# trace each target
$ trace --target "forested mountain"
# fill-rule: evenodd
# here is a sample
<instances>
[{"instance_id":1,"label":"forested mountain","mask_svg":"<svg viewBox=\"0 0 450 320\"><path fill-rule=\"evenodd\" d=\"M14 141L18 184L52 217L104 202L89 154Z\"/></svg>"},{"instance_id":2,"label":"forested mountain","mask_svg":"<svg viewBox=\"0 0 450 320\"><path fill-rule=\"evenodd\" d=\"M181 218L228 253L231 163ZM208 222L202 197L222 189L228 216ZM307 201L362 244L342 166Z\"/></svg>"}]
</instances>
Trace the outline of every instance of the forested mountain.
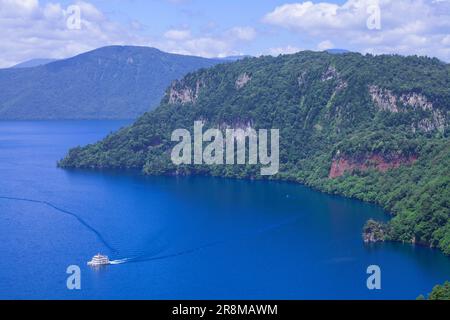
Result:
<instances>
[{"instance_id":1,"label":"forested mountain","mask_svg":"<svg viewBox=\"0 0 450 320\"><path fill-rule=\"evenodd\" d=\"M12 68L29 68L44 65L58 60L54 59L31 59L17 64L11 67Z\"/></svg>"},{"instance_id":2,"label":"forested mountain","mask_svg":"<svg viewBox=\"0 0 450 320\"><path fill-rule=\"evenodd\" d=\"M94 50L71 58L33 67L0 69L0 119L128 119L135 118L158 104L164 93L165 88L170 84L172 80L180 78L189 72L222 62L222 60L172 54L166 53L156 49L147 47L119 46L111 46Z\"/></svg>"},{"instance_id":3,"label":"forested mountain","mask_svg":"<svg viewBox=\"0 0 450 320\"><path fill-rule=\"evenodd\" d=\"M185 165L176 167L170 160L170 151L176 143L171 141L172 130L179 128L192 129L194 121L202 120L207 128L276 128L280 130L280 172L270 179L281 179L299 182L323 191L361 199L379 204L395 216L386 226L372 221L365 227L364 237L366 241L394 240L424 244L439 248L450 255L450 152L449 129L450 93L450 65L435 59L421 57L375 56L352 53L332 54L325 52L301 52L296 54L271 57L249 58L229 64L222 64L190 74L169 86L158 108L143 115L132 126L124 128L95 144L72 149L59 165L64 167L100 169L138 169L147 174L203 174L228 177L261 178L258 166L246 165Z\"/></svg>"}]
</instances>

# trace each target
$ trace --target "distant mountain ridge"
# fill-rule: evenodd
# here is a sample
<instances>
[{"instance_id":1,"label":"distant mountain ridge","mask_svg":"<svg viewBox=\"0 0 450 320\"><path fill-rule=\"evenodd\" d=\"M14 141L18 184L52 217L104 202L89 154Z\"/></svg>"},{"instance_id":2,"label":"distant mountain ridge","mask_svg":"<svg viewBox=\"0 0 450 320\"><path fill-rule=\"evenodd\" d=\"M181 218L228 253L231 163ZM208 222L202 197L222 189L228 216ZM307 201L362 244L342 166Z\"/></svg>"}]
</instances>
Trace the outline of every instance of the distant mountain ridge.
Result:
<instances>
[{"instance_id":1,"label":"distant mountain ridge","mask_svg":"<svg viewBox=\"0 0 450 320\"><path fill-rule=\"evenodd\" d=\"M232 56L227 56L222 58L218 58L225 61L234 61L232 62L240 60L247 58L251 58L254 56L248 55L236 55Z\"/></svg>"},{"instance_id":2,"label":"distant mountain ridge","mask_svg":"<svg viewBox=\"0 0 450 320\"><path fill-rule=\"evenodd\" d=\"M329 53L332 54L339 54L350 53L350 51L345 49L333 48L335 49L329 49L325 51Z\"/></svg>"},{"instance_id":3,"label":"distant mountain ridge","mask_svg":"<svg viewBox=\"0 0 450 320\"><path fill-rule=\"evenodd\" d=\"M38 66L45 65L49 63L57 61L57 59L31 59L17 64L11 67L12 68L29 68Z\"/></svg>"},{"instance_id":4,"label":"distant mountain ridge","mask_svg":"<svg viewBox=\"0 0 450 320\"><path fill-rule=\"evenodd\" d=\"M110 46L101 48L66 59L56 61L33 67L19 67L0 70L0 119L22 119L26 120L43 119L130 119L135 118L157 105L163 96L165 88L174 80L182 77L188 73L200 69L227 62L220 59L212 59L166 53L154 48L129 46Z\"/></svg>"}]
</instances>

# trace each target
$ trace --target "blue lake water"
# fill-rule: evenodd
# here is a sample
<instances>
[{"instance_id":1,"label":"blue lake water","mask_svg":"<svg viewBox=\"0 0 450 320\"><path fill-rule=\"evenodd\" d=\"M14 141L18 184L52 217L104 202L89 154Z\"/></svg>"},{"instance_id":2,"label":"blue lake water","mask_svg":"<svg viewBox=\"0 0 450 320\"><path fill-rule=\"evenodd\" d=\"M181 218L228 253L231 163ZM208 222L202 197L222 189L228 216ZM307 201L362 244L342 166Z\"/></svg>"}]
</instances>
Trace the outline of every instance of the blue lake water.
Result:
<instances>
[{"instance_id":1,"label":"blue lake water","mask_svg":"<svg viewBox=\"0 0 450 320\"><path fill-rule=\"evenodd\" d=\"M58 169L55 164L71 147L94 142L127 123L123 121L66 121L4 122L0 123L0 299L287 299L414 299L420 294L428 293L434 285L450 279L450 259L435 250L410 245L392 244L364 245L361 238L362 227L368 218L387 219L386 213L376 206L357 201L320 193L297 184L257 181L240 181L202 177L179 178L173 177L144 177L134 174L77 171ZM94 270L85 264L98 252L106 254L113 259L131 258L130 262ZM382 290L371 291L366 288L367 266L380 265ZM66 267L77 264L81 269L81 290L68 290L66 286Z\"/></svg>"}]
</instances>

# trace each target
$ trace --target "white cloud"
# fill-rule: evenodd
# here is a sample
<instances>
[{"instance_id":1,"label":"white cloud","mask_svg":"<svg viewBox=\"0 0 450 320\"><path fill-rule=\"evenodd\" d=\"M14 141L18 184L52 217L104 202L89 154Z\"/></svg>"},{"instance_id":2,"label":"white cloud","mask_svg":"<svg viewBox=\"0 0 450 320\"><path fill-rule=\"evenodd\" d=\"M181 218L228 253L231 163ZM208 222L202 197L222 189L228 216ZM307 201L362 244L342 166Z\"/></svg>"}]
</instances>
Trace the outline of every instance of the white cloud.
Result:
<instances>
[{"instance_id":1,"label":"white cloud","mask_svg":"<svg viewBox=\"0 0 450 320\"><path fill-rule=\"evenodd\" d=\"M263 22L288 29L309 39L313 38L317 40L318 48L324 48L325 41L336 43L342 47L365 52L382 53L417 54L435 56L450 62L450 52L446 39L450 32L450 1L410 0L348 0L340 5L328 2L314 3L310 1L281 5L264 16ZM372 6L378 6L381 20L380 29L369 29L367 25L368 20L373 11L369 10Z\"/></svg>"},{"instance_id":2,"label":"white cloud","mask_svg":"<svg viewBox=\"0 0 450 320\"><path fill-rule=\"evenodd\" d=\"M335 29L343 27L355 19L346 19L338 18L338 12L339 6L331 3L321 3L315 4L309 0L307 2L287 4L274 8L276 9L265 16L264 21L268 23L294 29L305 29L308 31L326 28L331 28ZM348 16L348 12L344 15Z\"/></svg>"},{"instance_id":3,"label":"white cloud","mask_svg":"<svg viewBox=\"0 0 450 320\"><path fill-rule=\"evenodd\" d=\"M231 44L224 40L216 38L208 37L200 37L194 38L187 39L183 41L167 41L159 43L158 47L168 52L187 55L193 55L207 57L222 57L230 55L234 55L237 53L233 49Z\"/></svg>"},{"instance_id":4,"label":"white cloud","mask_svg":"<svg viewBox=\"0 0 450 320\"><path fill-rule=\"evenodd\" d=\"M334 48L334 44L330 41L329 40L325 40L325 41L320 42L317 47L319 51L322 51Z\"/></svg>"},{"instance_id":5,"label":"white cloud","mask_svg":"<svg viewBox=\"0 0 450 320\"><path fill-rule=\"evenodd\" d=\"M210 57L214 57L241 54L236 47L245 42L255 38L256 32L253 28L246 26L238 26L223 31L213 30L203 30L202 34L196 36L188 27L168 29L163 35L142 35L144 28L139 21L133 20L126 26L113 21L91 3L84 1L78 1L74 3L80 8L81 18L81 29L70 29L67 25L67 19L71 13L59 3L41 3L37 0L0 0L0 67L7 67L26 60L36 58L64 58L103 46L110 45L136 45L153 46L169 52ZM185 1L174 1L180 3Z\"/></svg>"},{"instance_id":6,"label":"white cloud","mask_svg":"<svg viewBox=\"0 0 450 320\"><path fill-rule=\"evenodd\" d=\"M0 0L0 39L0 67L7 67L19 62L34 58L63 58L103 46L114 44L144 44L146 40L129 32L124 28L110 20L92 4L81 1L74 3L80 8L81 16L81 29L69 29L66 22L69 13L59 3L50 3L43 5L36 0Z\"/></svg>"},{"instance_id":7,"label":"white cloud","mask_svg":"<svg viewBox=\"0 0 450 320\"><path fill-rule=\"evenodd\" d=\"M232 28L228 31L230 36L239 40L249 41L254 39L256 36L256 32L254 28L250 27L235 27L233 28Z\"/></svg>"},{"instance_id":8,"label":"white cloud","mask_svg":"<svg viewBox=\"0 0 450 320\"><path fill-rule=\"evenodd\" d=\"M222 32L216 32L213 34L206 32L200 36L193 35L192 31L188 29L170 29L164 33L164 39L156 43L155 45L165 51L174 53L207 57L222 57L241 54L238 50L234 49L241 43L253 40L256 36L256 31L250 27L244 27L238 26L226 30Z\"/></svg>"},{"instance_id":9,"label":"white cloud","mask_svg":"<svg viewBox=\"0 0 450 320\"><path fill-rule=\"evenodd\" d=\"M22 17L27 16L37 9L39 5L38 0L0 0L1 14L2 17Z\"/></svg>"},{"instance_id":10,"label":"white cloud","mask_svg":"<svg viewBox=\"0 0 450 320\"><path fill-rule=\"evenodd\" d=\"M446 36L442 39L441 43L442 41L442 45L447 46L449 46L450 48L450 34Z\"/></svg>"},{"instance_id":11,"label":"white cloud","mask_svg":"<svg viewBox=\"0 0 450 320\"><path fill-rule=\"evenodd\" d=\"M292 54L297 52L302 51L302 49L297 47L288 45L289 46L281 47L268 48L267 54L274 56L277 56L281 54Z\"/></svg>"}]
</instances>

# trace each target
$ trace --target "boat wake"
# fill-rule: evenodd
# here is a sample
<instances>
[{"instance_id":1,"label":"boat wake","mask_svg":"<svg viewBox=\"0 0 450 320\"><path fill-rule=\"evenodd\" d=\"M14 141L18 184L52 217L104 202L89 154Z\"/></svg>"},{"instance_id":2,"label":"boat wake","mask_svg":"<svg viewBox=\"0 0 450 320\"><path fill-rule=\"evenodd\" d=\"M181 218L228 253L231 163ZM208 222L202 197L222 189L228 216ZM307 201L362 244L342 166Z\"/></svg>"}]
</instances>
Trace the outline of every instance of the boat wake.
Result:
<instances>
[{"instance_id":1,"label":"boat wake","mask_svg":"<svg viewBox=\"0 0 450 320\"><path fill-rule=\"evenodd\" d=\"M115 265L127 263L135 263L169 259L190 254L209 248L230 243L242 241L246 239L253 238L262 234L264 234L284 226L290 225L298 221L300 219L297 217L293 217L285 220L279 223L268 226L255 231L243 234L239 236L234 237L230 240L219 240L211 242L206 244L172 253L161 255L151 255L145 254L133 257L110 261L110 264Z\"/></svg>"},{"instance_id":2,"label":"boat wake","mask_svg":"<svg viewBox=\"0 0 450 320\"><path fill-rule=\"evenodd\" d=\"M123 264L129 261L129 258L124 258L126 259L113 260L109 261L109 264L112 265L116 265Z\"/></svg>"},{"instance_id":3,"label":"boat wake","mask_svg":"<svg viewBox=\"0 0 450 320\"><path fill-rule=\"evenodd\" d=\"M116 249L107 242L100 232L90 225L78 215L74 213L58 207L50 202L45 201L26 198L0 196L0 199L16 201L30 202L32 203L41 204L49 207L59 212L73 217L85 227L96 235L96 236L103 244L106 247L114 254L118 254L118 250Z\"/></svg>"},{"instance_id":4,"label":"boat wake","mask_svg":"<svg viewBox=\"0 0 450 320\"><path fill-rule=\"evenodd\" d=\"M253 238L257 236L294 223L298 221L300 217L293 217L276 224L270 225L252 232L245 233L234 237L230 240L219 240L211 242L195 247L183 250L177 252L159 255L154 253L148 253L128 258L117 259L109 261L109 265L118 265L128 263L133 263L153 261L167 259L191 254L208 248L238 241L242 241L247 238ZM26 198L0 196L0 199L29 202L45 205L59 212L73 217L89 230L94 233L101 242L116 256L118 256L119 251L109 244L101 234L100 232L90 225L78 215L74 213L58 207L50 202Z\"/></svg>"}]
</instances>

